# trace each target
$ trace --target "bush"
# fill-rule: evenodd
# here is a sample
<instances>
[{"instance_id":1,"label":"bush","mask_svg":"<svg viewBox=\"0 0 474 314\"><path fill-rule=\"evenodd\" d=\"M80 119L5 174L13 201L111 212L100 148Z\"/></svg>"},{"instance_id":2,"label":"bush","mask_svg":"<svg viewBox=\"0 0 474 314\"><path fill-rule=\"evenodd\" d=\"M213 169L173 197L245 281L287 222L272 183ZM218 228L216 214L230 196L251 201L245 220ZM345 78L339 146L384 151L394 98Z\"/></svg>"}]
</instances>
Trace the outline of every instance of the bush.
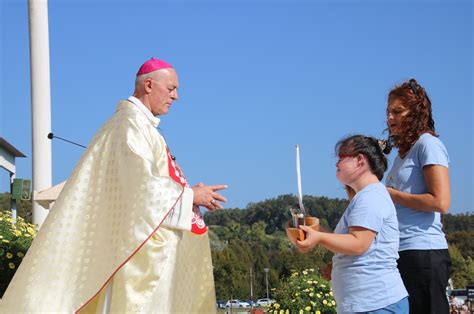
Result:
<instances>
[{"instance_id":1,"label":"bush","mask_svg":"<svg viewBox=\"0 0 474 314\"><path fill-rule=\"evenodd\" d=\"M284 280L278 289L273 289L272 295L276 301L269 307L268 312L274 314L301 313L314 313L319 314L336 313L336 303L331 290L329 282L325 280L316 273L314 269L307 269L300 272L293 272L290 277Z\"/></svg>"},{"instance_id":2,"label":"bush","mask_svg":"<svg viewBox=\"0 0 474 314\"><path fill-rule=\"evenodd\" d=\"M0 212L0 297L3 295L11 280L32 242L37 232L37 226L26 222L23 218L18 217L14 223L10 211Z\"/></svg>"}]
</instances>

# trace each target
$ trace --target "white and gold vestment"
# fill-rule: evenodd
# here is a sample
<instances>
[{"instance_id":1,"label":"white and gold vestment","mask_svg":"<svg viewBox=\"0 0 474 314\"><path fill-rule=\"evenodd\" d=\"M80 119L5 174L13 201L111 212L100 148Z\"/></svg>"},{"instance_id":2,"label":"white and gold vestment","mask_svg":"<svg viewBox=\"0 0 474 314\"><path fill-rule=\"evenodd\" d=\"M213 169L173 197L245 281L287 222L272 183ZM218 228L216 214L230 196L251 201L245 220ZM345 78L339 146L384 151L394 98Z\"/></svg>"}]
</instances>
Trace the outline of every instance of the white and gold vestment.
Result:
<instances>
[{"instance_id":1,"label":"white and gold vestment","mask_svg":"<svg viewBox=\"0 0 474 314\"><path fill-rule=\"evenodd\" d=\"M193 194L178 170L172 177L171 172L176 170L163 138L156 129L159 121L132 97L119 103L115 114L97 133L68 180L8 288L0 304L0 313L97 313L102 311L105 291L112 283L110 313L214 313L216 308L211 256L207 233L198 236L190 231L191 227Z\"/></svg>"}]
</instances>

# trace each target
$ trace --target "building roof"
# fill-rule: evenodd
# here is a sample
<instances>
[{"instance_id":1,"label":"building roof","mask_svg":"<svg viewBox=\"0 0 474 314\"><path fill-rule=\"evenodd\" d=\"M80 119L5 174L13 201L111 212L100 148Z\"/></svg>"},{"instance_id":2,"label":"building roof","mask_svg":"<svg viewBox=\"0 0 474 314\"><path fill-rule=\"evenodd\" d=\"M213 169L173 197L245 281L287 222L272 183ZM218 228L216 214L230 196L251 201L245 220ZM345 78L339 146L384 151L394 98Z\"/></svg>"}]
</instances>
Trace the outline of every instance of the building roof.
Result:
<instances>
[{"instance_id":1,"label":"building roof","mask_svg":"<svg viewBox=\"0 0 474 314\"><path fill-rule=\"evenodd\" d=\"M0 137L0 147L4 149L15 157L26 157L26 155L25 155L8 142L4 139L5 138Z\"/></svg>"}]
</instances>

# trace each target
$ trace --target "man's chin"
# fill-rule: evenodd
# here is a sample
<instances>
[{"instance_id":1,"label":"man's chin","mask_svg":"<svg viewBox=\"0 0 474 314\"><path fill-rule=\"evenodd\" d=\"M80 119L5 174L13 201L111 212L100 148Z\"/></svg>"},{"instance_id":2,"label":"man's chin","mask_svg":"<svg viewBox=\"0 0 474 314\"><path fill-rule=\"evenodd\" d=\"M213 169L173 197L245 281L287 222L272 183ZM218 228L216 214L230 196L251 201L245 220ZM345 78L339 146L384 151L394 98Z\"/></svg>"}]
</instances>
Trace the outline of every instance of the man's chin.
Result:
<instances>
[{"instance_id":1,"label":"man's chin","mask_svg":"<svg viewBox=\"0 0 474 314\"><path fill-rule=\"evenodd\" d=\"M156 114L154 115L157 116L161 116L166 115L169 111L169 109L165 109L167 110L162 110Z\"/></svg>"}]
</instances>

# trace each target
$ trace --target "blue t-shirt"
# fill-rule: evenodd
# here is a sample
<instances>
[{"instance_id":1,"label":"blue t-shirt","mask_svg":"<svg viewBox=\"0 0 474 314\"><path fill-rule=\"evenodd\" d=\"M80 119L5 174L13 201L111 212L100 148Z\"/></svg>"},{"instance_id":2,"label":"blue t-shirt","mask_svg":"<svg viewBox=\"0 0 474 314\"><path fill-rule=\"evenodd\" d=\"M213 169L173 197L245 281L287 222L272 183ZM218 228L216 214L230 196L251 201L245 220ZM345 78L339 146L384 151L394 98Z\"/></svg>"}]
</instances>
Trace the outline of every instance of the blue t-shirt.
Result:
<instances>
[{"instance_id":1,"label":"blue t-shirt","mask_svg":"<svg viewBox=\"0 0 474 314\"><path fill-rule=\"evenodd\" d=\"M423 174L423 167L427 165L440 165L448 168L449 158L446 148L438 138L426 133L421 135L418 140L403 159L397 156L386 180L386 184L400 191L412 194L423 194L428 192L427 186ZM447 242L442 227L440 213L430 212L425 212L395 204L396 209L399 222L400 238L400 251L407 250L422 250L447 249Z\"/></svg>"},{"instance_id":2,"label":"blue t-shirt","mask_svg":"<svg viewBox=\"0 0 474 314\"><path fill-rule=\"evenodd\" d=\"M354 196L336 227L334 232L340 234L349 234L349 227L362 227L375 231L377 235L368 250L360 256L354 256L342 254L335 254L333 258L332 283L333 292L337 303L338 313L364 312L383 308L400 300L408 295L398 270L396 261L398 257L399 235L397 219L395 208L385 186L381 183L374 183L367 186Z\"/></svg>"}]
</instances>

